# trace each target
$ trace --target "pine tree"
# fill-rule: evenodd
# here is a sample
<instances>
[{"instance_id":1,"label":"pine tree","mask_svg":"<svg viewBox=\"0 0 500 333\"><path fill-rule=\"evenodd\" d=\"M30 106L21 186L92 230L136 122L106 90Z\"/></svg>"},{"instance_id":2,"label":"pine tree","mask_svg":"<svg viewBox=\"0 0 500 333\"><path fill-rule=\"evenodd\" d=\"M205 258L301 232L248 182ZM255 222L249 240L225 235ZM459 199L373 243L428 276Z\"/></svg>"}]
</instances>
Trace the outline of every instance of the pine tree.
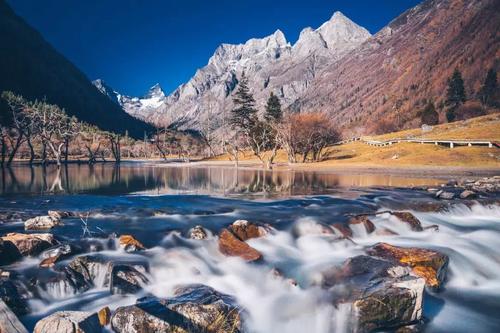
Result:
<instances>
[{"instance_id":1,"label":"pine tree","mask_svg":"<svg viewBox=\"0 0 500 333\"><path fill-rule=\"evenodd\" d=\"M279 98L271 92L271 93L268 99L266 107L266 111L264 117L267 122L280 122L282 118L283 114L282 115L281 104Z\"/></svg>"},{"instance_id":2,"label":"pine tree","mask_svg":"<svg viewBox=\"0 0 500 333\"><path fill-rule=\"evenodd\" d=\"M448 85L447 94L446 104L449 108L446 114L447 118L449 122L453 121L456 117L455 113L459 106L466 101L466 97L463 79L460 71L456 68L453 73L451 77L448 81Z\"/></svg>"},{"instance_id":3,"label":"pine tree","mask_svg":"<svg viewBox=\"0 0 500 333\"><path fill-rule=\"evenodd\" d=\"M422 124L433 125L437 125L439 122L439 115L436 111L433 102L429 102L422 112L421 116L421 120Z\"/></svg>"},{"instance_id":4,"label":"pine tree","mask_svg":"<svg viewBox=\"0 0 500 333\"><path fill-rule=\"evenodd\" d=\"M230 123L233 129L241 130L248 133L254 127L257 120L257 110L255 107L255 101L252 95L248 86L248 79L243 71L238 87L233 100L235 107L231 112Z\"/></svg>"},{"instance_id":5,"label":"pine tree","mask_svg":"<svg viewBox=\"0 0 500 333\"><path fill-rule=\"evenodd\" d=\"M496 71L492 68L488 72L482 87L479 93L479 97L482 103L483 104L489 106L495 106L495 96L498 86L497 79L497 75Z\"/></svg>"}]
</instances>

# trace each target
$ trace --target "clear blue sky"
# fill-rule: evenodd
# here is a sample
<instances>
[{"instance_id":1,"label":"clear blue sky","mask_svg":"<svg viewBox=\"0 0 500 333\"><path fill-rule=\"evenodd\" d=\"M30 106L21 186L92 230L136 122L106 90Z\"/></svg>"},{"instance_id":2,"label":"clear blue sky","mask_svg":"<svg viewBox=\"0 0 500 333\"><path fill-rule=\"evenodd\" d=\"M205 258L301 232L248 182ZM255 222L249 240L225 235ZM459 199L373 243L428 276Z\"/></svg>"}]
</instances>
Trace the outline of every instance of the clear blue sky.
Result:
<instances>
[{"instance_id":1,"label":"clear blue sky","mask_svg":"<svg viewBox=\"0 0 500 333\"><path fill-rule=\"evenodd\" d=\"M376 32L401 13L419 3L419 0L383 0L379 1L361 0L342 1L338 0L277 0L271 1L259 0L58 0L7 0L14 10L36 29L57 49L81 69L91 79L101 78L121 93L137 96L143 95L148 88L158 81L168 94L192 76L197 69L204 66L218 45L222 43L242 43L251 38L267 36L279 28L293 45L303 27L309 26L316 28L331 17L334 11L339 10L358 24L364 26L372 33Z\"/></svg>"}]
</instances>

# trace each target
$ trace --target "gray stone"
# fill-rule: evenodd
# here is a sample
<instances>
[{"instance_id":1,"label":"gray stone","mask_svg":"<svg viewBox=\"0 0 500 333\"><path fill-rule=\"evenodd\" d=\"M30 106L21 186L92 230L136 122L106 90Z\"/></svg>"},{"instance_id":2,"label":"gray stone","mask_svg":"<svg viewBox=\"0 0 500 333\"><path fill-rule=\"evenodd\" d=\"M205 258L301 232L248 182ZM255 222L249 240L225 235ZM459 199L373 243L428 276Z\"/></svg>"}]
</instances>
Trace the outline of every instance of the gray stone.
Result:
<instances>
[{"instance_id":1,"label":"gray stone","mask_svg":"<svg viewBox=\"0 0 500 333\"><path fill-rule=\"evenodd\" d=\"M61 224L60 219L58 218L53 217L49 216L39 216L32 218L25 221L24 224L26 230L45 230L50 229Z\"/></svg>"},{"instance_id":2,"label":"gray stone","mask_svg":"<svg viewBox=\"0 0 500 333\"><path fill-rule=\"evenodd\" d=\"M100 333L102 330L97 313L74 311L59 311L38 321L34 329L34 333Z\"/></svg>"},{"instance_id":3,"label":"gray stone","mask_svg":"<svg viewBox=\"0 0 500 333\"><path fill-rule=\"evenodd\" d=\"M208 236L206 230L201 226L198 225L189 230L189 237L190 239L199 240L203 240L207 238Z\"/></svg>"},{"instance_id":4,"label":"gray stone","mask_svg":"<svg viewBox=\"0 0 500 333\"><path fill-rule=\"evenodd\" d=\"M477 196L475 192L470 190L465 190L460 194L460 198L463 199L472 199L476 197Z\"/></svg>"},{"instance_id":5,"label":"gray stone","mask_svg":"<svg viewBox=\"0 0 500 333\"><path fill-rule=\"evenodd\" d=\"M0 299L0 332L5 333L29 333L26 329L16 316L4 302Z\"/></svg>"}]
</instances>

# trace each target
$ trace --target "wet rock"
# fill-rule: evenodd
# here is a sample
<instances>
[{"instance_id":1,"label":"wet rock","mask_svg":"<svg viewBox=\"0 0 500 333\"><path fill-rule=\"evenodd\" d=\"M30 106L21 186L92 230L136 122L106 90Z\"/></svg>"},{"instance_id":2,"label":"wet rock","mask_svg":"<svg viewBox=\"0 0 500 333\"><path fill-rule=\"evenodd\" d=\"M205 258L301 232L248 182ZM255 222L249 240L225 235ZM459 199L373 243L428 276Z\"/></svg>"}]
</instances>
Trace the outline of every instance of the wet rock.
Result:
<instances>
[{"instance_id":1,"label":"wet rock","mask_svg":"<svg viewBox=\"0 0 500 333\"><path fill-rule=\"evenodd\" d=\"M10 233L2 237L3 242L12 244L18 250L21 255L26 256L33 256L37 255L44 250L58 243L57 242L52 235L47 233L33 234Z\"/></svg>"},{"instance_id":2,"label":"wet rock","mask_svg":"<svg viewBox=\"0 0 500 333\"><path fill-rule=\"evenodd\" d=\"M107 272L111 272L111 262L103 257L95 255L84 255L76 258L67 266L72 270L82 276L84 280L87 284L92 285L103 286L106 281Z\"/></svg>"},{"instance_id":3,"label":"wet rock","mask_svg":"<svg viewBox=\"0 0 500 333\"><path fill-rule=\"evenodd\" d=\"M63 258L68 256L73 253L73 248L68 244L59 244L48 249L41 253L40 258L41 256L42 260L39 265L40 267L47 268L53 267L57 261Z\"/></svg>"},{"instance_id":4,"label":"wet rock","mask_svg":"<svg viewBox=\"0 0 500 333\"><path fill-rule=\"evenodd\" d=\"M436 197L440 199L448 200L452 200L455 196L455 193L447 191L440 191L436 193Z\"/></svg>"},{"instance_id":5,"label":"wet rock","mask_svg":"<svg viewBox=\"0 0 500 333\"><path fill-rule=\"evenodd\" d=\"M136 293L142 289L142 285L146 284L148 280L145 275L131 265L119 264L113 264L110 275L110 292L113 294L132 294Z\"/></svg>"},{"instance_id":6,"label":"wet rock","mask_svg":"<svg viewBox=\"0 0 500 333\"><path fill-rule=\"evenodd\" d=\"M432 250L420 248L410 248L393 246L386 243L379 243L366 250L368 254L396 262L402 265L411 267L414 274L425 279L427 285L435 289L441 288L445 279L449 260L448 256Z\"/></svg>"},{"instance_id":7,"label":"wet rock","mask_svg":"<svg viewBox=\"0 0 500 333\"><path fill-rule=\"evenodd\" d=\"M237 256L247 261L256 261L262 258L262 254L255 249L251 247L246 243L240 240L235 236L227 229L223 229L219 236L219 248L220 252L227 256Z\"/></svg>"},{"instance_id":8,"label":"wet rock","mask_svg":"<svg viewBox=\"0 0 500 333\"><path fill-rule=\"evenodd\" d=\"M61 224L60 219L58 218L54 218L50 216L39 216L32 218L25 221L24 224L26 230L45 230L50 229Z\"/></svg>"},{"instance_id":9,"label":"wet rock","mask_svg":"<svg viewBox=\"0 0 500 333\"><path fill-rule=\"evenodd\" d=\"M127 252L133 252L146 249L143 244L133 237L134 236L128 235L123 235L119 237L119 241L120 247L124 249Z\"/></svg>"},{"instance_id":10,"label":"wet rock","mask_svg":"<svg viewBox=\"0 0 500 333\"><path fill-rule=\"evenodd\" d=\"M391 215L393 215L403 222L409 225L410 229L414 231L423 231L422 225L420 221L413 214L409 212L391 212Z\"/></svg>"},{"instance_id":11,"label":"wet rock","mask_svg":"<svg viewBox=\"0 0 500 333\"><path fill-rule=\"evenodd\" d=\"M422 318L422 303L425 280L412 274L410 268L399 265L387 260L374 258L367 256L361 255L349 259L339 268L335 267L321 273L321 285L335 295L335 299L344 303L352 303L351 310L351 331L358 332L370 332L383 329L390 329L414 323Z\"/></svg>"},{"instance_id":12,"label":"wet rock","mask_svg":"<svg viewBox=\"0 0 500 333\"><path fill-rule=\"evenodd\" d=\"M64 267L60 270L56 270L53 274L40 276L32 283L39 288L50 297L54 299L63 299L89 290L93 285L83 277L83 275L68 267Z\"/></svg>"},{"instance_id":13,"label":"wet rock","mask_svg":"<svg viewBox=\"0 0 500 333\"><path fill-rule=\"evenodd\" d=\"M96 313L76 311L59 311L38 321L34 329L34 333L55 333L53 332L62 333L101 333L101 328L98 316Z\"/></svg>"},{"instance_id":14,"label":"wet rock","mask_svg":"<svg viewBox=\"0 0 500 333\"><path fill-rule=\"evenodd\" d=\"M460 198L463 199L472 199L477 197L477 195L474 191L468 190L464 190L464 191L460 193Z\"/></svg>"},{"instance_id":15,"label":"wet rock","mask_svg":"<svg viewBox=\"0 0 500 333\"><path fill-rule=\"evenodd\" d=\"M105 307L100 310L99 310L98 314L99 322L101 326L106 326L110 323L111 315L111 309L110 311L109 307Z\"/></svg>"},{"instance_id":16,"label":"wet rock","mask_svg":"<svg viewBox=\"0 0 500 333\"><path fill-rule=\"evenodd\" d=\"M375 231L375 226L371 220L365 215L361 215L350 218L348 222L349 225L356 225L361 224L364 226L367 233L371 233Z\"/></svg>"},{"instance_id":17,"label":"wet rock","mask_svg":"<svg viewBox=\"0 0 500 333\"><path fill-rule=\"evenodd\" d=\"M203 240L207 238L208 236L207 232L206 231L202 226L198 225L190 229L190 230L188 234L190 239L199 240Z\"/></svg>"},{"instance_id":18,"label":"wet rock","mask_svg":"<svg viewBox=\"0 0 500 333\"><path fill-rule=\"evenodd\" d=\"M4 242L2 237L1 239L0 237L0 266L7 265L12 263L18 260L22 257L22 255L17 248L13 243L8 241Z\"/></svg>"},{"instance_id":19,"label":"wet rock","mask_svg":"<svg viewBox=\"0 0 500 333\"><path fill-rule=\"evenodd\" d=\"M23 290L23 286L17 281L10 279L2 278L0 281L0 297L1 301L5 303L16 315L21 316L27 314L29 311L28 301L26 296Z\"/></svg>"},{"instance_id":20,"label":"wet rock","mask_svg":"<svg viewBox=\"0 0 500 333\"><path fill-rule=\"evenodd\" d=\"M52 217L51 218L59 220L65 218L77 216L73 212L56 210L49 210L48 212L48 216Z\"/></svg>"},{"instance_id":21,"label":"wet rock","mask_svg":"<svg viewBox=\"0 0 500 333\"><path fill-rule=\"evenodd\" d=\"M5 303L0 299L0 332L11 333L29 333L24 326L17 317Z\"/></svg>"},{"instance_id":22,"label":"wet rock","mask_svg":"<svg viewBox=\"0 0 500 333\"><path fill-rule=\"evenodd\" d=\"M343 223L334 223L333 225L332 223L332 228L337 231L343 237L351 238L353 235L353 233L349 226Z\"/></svg>"},{"instance_id":23,"label":"wet rock","mask_svg":"<svg viewBox=\"0 0 500 333\"><path fill-rule=\"evenodd\" d=\"M39 267L44 268L49 268L53 267L58 259L59 259L60 255L55 255L55 256L43 259L39 264Z\"/></svg>"},{"instance_id":24,"label":"wet rock","mask_svg":"<svg viewBox=\"0 0 500 333\"><path fill-rule=\"evenodd\" d=\"M242 241L245 241L252 238L256 238L264 236L268 234L268 231L263 227L250 222L246 220L237 220L231 224L228 228L232 233Z\"/></svg>"},{"instance_id":25,"label":"wet rock","mask_svg":"<svg viewBox=\"0 0 500 333\"><path fill-rule=\"evenodd\" d=\"M131 333L154 332L177 333L200 332L223 333L232 332L237 333L242 331L241 310L232 297L221 293L207 286L201 285L189 285L177 289L172 297L164 300L152 297L139 299L135 305L117 308L111 319L111 324L114 331L118 333Z\"/></svg>"}]
</instances>

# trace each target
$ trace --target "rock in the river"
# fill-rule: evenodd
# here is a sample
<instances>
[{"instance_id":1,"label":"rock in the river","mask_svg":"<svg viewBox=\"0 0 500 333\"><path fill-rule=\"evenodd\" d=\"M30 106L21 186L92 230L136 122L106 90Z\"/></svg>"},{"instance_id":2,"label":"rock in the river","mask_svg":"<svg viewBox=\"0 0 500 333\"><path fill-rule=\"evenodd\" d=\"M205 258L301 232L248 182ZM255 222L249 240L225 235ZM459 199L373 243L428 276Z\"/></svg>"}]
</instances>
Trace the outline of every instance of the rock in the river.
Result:
<instances>
[{"instance_id":1,"label":"rock in the river","mask_svg":"<svg viewBox=\"0 0 500 333\"><path fill-rule=\"evenodd\" d=\"M456 195L452 192L441 190L436 193L436 197L440 199L450 200L454 198L455 196Z\"/></svg>"},{"instance_id":2,"label":"rock in the river","mask_svg":"<svg viewBox=\"0 0 500 333\"><path fill-rule=\"evenodd\" d=\"M338 231L342 237L346 237L349 238L353 236L353 233L349 226L349 225L342 223L338 222L340 223L335 223L331 225L334 230Z\"/></svg>"},{"instance_id":3,"label":"rock in the river","mask_svg":"<svg viewBox=\"0 0 500 333\"><path fill-rule=\"evenodd\" d=\"M12 263L20 259L22 256L18 249L17 248L13 243L7 241L5 242L4 243L3 238L0 238L0 266L7 265Z\"/></svg>"},{"instance_id":4,"label":"rock in the river","mask_svg":"<svg viewBox=\"0 0 500 333\"><path fill-rule=\"evenodd\" d=\"M29 333L17 317L5 303L0 299L0 333Z\"/></svg>"},{"instance_id":5,"label":"rock in the river","mask_svg":"<svg viewBox=\"0 0 500 333\"><path fill-rule=\"evenodd\" d=\"M369 219L367 215L359 215L349 219L348 224L351 225L355 225L362 224L364 227L367 233L371 233L375 231L375 226L373 222Z\"/></svg>"},{"instance_id":6,"label":"rock in the river","mask_svg":"<svg viewBox=\"0 0 500 333\"><path fill-rule=\"evenodd\" d=\"M38 321L34 329L34 333L99 333L102 331L97 313L74 311L59 311Z\"/></svg>"},{"instance_id":7,"label":"rock in the river","mask_svg":"<svg viewBox=\"0 0 500 333\"><path fill-rule=\"evenodd\" d=\"M73 217L76 215L72 212L66 211L53 210L49 210L48 212L48 216L52 217L53 219L57 219L59 220L64 218Z\"/></svg>"},{"instance_id":8,"label":"rock in the river","mask_svg":"<svg viewBox=\"0 0 500 333\"><path fill-rule=\"evenodd\" d=\"M242 331L241 310L231 296L220 293L212 288L202 285L189 285L177 289L173 297L164 300L152 297L139 299L135 305L117 308L111 319L111 324L115 333L138 333L153 332L176 333L204 332L217 333L238 333Z\"/></svg>"},{"instance_id":9,"label":"rock in the river","mask_svg":"<svg viewBox=\"0 0 500 333\"><path fill-rule=\"evenodd\" d=\"M99 321L101 326L106 326L110 323L111 315L111 309L110 311L109 307L105 307L100 310L99 309L98 315Z\"/></svg>"},{"instance_id":10,"label":"rock in the river","mask_svg":"<svg viewBox=\"0 0 500 333\"><path fill-rule=\"evenodd\" d=\"M409 212L391 212L391 214L395 216L400 220L405 223L408 224L412 231L423 231L423 228L420 221L411 213Z\"/></svg>"},{"instance_id":11,"label":"rock in the river","mask_svg":"<svg viewBox=\"0 0 500 333\"><path fill-rule=\"evenodd\" d=\"M65 243L63 244L59 244L48 249L44 251L39 255L42 259L39 265L41 267L48 268L54 266L57 261L74 253L74 248L69 244Z\"/></svg>"},{"instance_id":12,"label":"rock in the river","mask_svg":"<svg viewBox=\"0 0 500 333\"><path fill-rule=\"evenodd\" d=\"M252 238L256 238L264 236L269 232L263 227L257 225L246 220L237 220L231 224L228 228L232 233L242 241L245 241Z\"/></svg>"},{"instance_id":13,"label":"rock in the river","mask_svg":"<svg viewBox=\"0 0 500 333\"><path fill-rule=\"evenodd\" d=\"M469 190L464 190L464 191L460 193L460 198L463 199L471 199L476 198L477 194L473 191Z\"/></svg>"},{"instance_id":14,"label":"rock in the river","mask_svg":"<svg viewBox=\"0 0 500 333\"><path fill-rule=\"evenodd\" d=\"M68 266L68 267L82 276L86 282L91 285L104 286L107 280L107 276L111 270L111 262L103 257L96 255L86 255L75 258Z\"/></svg>"},{"instance_id":15,"label":"rock in the river","mask_svg":"<svg viewBox=\"0 0 500 333\"><path fill-rule=\"evenodd\" d=\"M29 308L27 298L23 292L23 287L20 283L13 279L7 278L0 278L0 300L4 302L15 314L20 316L29 313Z\"/></svg>"},{"instance_id":16,"label":"rock in the river","mask_svg":"<svg viewBox=\"0 0 500 333\"><path fill-rule=\"evenodd\" d=\"M339 268L333 268L322 273L321 285L336 295L336 300L352 303L351 311L352 325L351 331L358 332L370 332L382 329L390 329L405 325L411 324L421 319L422 315L422 303L425 280L412 274L410 268L398 265L386 260L361 255L349 259Z\"/></svg>"},{"instance_id":17,"label":"rock in the river","mask_svg":"<svg viewBox=\"0 0 500 333\"><path fill-rule=\"evenodd\" d=\"M54 238L52 234L45 233L33 234L10 233L2 237L3 243L10 243L15 246L21 255L26 256L32 256L37 255L44 250L52 246L57 244L57 242Z\"/></svg>"},{"instance_id":18,"label":"rock in the river","mask_svg":"<svg viewBox=\"0 0 500 333\"><path fill-rule=\"evenodd\" d=\"M50 229L61 224L61 222L59 218L55 218L47 215L48 216L39 216L29 219L24 222L25 229L28 230L45 230Z\"/></svg>"},{"instance_id":19,"label":"rock in the river","mask_svg":"<svg viewBox=\"0 0 500 333\"><path fill-rule=\"evenodd\" d=\"M127 252L133 252L141 250L145 250L145 248L143 244L136 239L131 235L121 235L119 238L119 243L122 248Z\"/></svg>"},{"instance_id":20,"label":"rock in the river","mask_svg":"<svg viewBox=\"0 0 500 333\"><path fill-rule=\"evenodd\" d=\"M137 292L142 289L142 285L146 284L148 280L145 275L132 266L124 264L113 264L110 275L110 290L112 294L132 294Z\"/></svg>"},{"instance_id":21,"label":"rock in the river","mask_svg":"<svg viewBox=\"0 0 500 333\"><path fill-rule=\"evenodd\" d=\"M219 236L219 249L224 255L231 256L237 256L247 261L255 261L261 259L262 257L261 253L244 242L240 240L235 236L227 229L223 229Z\"/></svg>"},{"instance_id":22,"label":"rock in the river","mask_svg":"<svg viewBox=\"0 0 500 333\"><path fill-rule=\"evenodd\" d=\"M202 226L198 225L190 229L190 230L188 234L190 239L199 240L203 240L207 238L208 236L207 232L206 231Z\"/></svg>"},{"instance_id":23,"label":"rock in the river","mask_svg":"<svg viewBox=\"0 0 500 333\"><path fill-rule=\"evenodd\" d=\"M414 274L419 276L425 279L427 285L435 289L441 288L445 279L449 260L448 256L433 250L418 248L397 247L386 243L379 243L366 250L368 254L396 262L402 265L411 267Z\"/></svg>"}]
</instances>

